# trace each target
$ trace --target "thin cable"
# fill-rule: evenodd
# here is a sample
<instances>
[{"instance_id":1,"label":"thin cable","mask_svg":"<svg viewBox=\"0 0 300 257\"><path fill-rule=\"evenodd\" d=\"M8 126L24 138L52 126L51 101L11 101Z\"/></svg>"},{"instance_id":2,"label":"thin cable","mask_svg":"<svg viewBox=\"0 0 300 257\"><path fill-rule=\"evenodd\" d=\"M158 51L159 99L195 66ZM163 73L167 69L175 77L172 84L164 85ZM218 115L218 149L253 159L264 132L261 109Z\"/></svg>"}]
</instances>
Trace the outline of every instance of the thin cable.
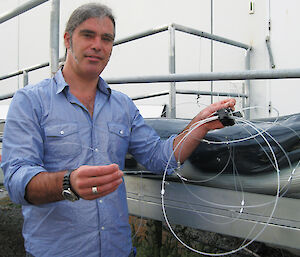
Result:
<instances>
[{"instance_id":1,"label":"thin cable","mask_svg":"<svg viewBox=\"0 0 300 257\"><path fill-rule=\"evenodd\" d=\"M271 214L263 228L252 240L240 247L231 251L224 253L219 254L202 252L195 249L189 246L182 241L176 234L172 228L170 224L166 213L164 200L165 188L165 184L166 184L165 180L167 172L167 169L169 165L171 159L181 142L185 139L185 137L177 144L174 150L169 159L163 175L163 177L161 191L162 207L163 213L166 223L174 237L184 246L194 252L205 255L212 256L219 256L228 255L236 252L246 247L258 238L270 222L272 218L276 208L279 197L280 185L279 170L275 155L273 150L269 143L260 131L256 130L264 140L265 140L271 151L276 164L277 178L278 185L277 186L277 191L276 198L274 202L274 206L272 210ZM188 136L191 132L193 130L191 130L184 136ZM256 129L255 126L254 129Z\"/></svg>"},{"instance_id":2,"label":"thin cable","mask_svg":"<svg viewBox=\"0 0 300 257\"><path fill-rule=\"evenodd\" d=\"M211 201L207 201L191 192L188 187L186 187L187 191L188 191L195 197L199 200L208 204L211 204L217 206L215 207L232 208L241 208L241 205L231 206L233 205L225 205L218 203L212 203ZM267 140L263 135L261 135L262 137L265 141L270 149L274 159L276 160L275 164L275 168L277 172L277 179L279 178L280 180L279 173L280 170L279 170L277 161L276 156L271 146ZM275 203L272 201L270 202L265 203L261 204L251 205L244 206L244 207L249 208L256 208ZM254 124L248 124L251 126L259 133L261 132L256 128L255 129ZM185 178L185 181L189 182L189 180ZM244 122L249 122L245 120Z\"/></svg>"},{"instance_id":3,"label":"thin cable","mask_svg":"<svg viewBox=\"0 0 300 257\"><path fill-rule=\"evenodd\" d=\"M227 162L222 169L222 170L215 175L209 178L201 180L195 180L187 179L180 174L176 171L175 172L176 175L182 180L193 183L203 183L208 182L215 179L223 173L228 166L230 162L231 158L232 152L230 149L229 154L229 156Z\"/></svg>"},{"instance_id":4,"label":"thin cable","mask_svg":"<svg viewBox=\"0 0 300 257\"><path fill-rule=\"evenodd\" d=\"M213 141L205 139L202 139L202 141L210 144L224 144L237 143L249 140L250 139L254 138L260 135L258 133L251 136L240 139L224 141ZM275 126L275 124L277 121L279 117L279 111L275 108L273 106L273 109L277 112L277 116L275 120L272 122L270 127L264 130L262 130L262 133L269 130L271 127ZM257 106L255 107L251 107L243 108L242 111L248 110L256 108L264 108L262 107ZM237 120L240 118L234 117L233 118Z\"/></svg>"}]
</instances>

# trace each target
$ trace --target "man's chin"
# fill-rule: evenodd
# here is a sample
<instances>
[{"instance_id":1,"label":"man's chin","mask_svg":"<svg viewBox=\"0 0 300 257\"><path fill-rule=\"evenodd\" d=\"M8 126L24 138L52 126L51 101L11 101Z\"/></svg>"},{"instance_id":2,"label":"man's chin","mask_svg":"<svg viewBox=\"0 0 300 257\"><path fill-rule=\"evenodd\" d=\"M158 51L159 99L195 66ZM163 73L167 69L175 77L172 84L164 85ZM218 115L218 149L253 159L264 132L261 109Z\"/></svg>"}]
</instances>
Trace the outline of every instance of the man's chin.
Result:
<instances>
[{"instance_id":1,"label":"man's chin","mask_svg":"<svg viewBox=\"0 0 300 257\"><path fill-rule=\"evenodd\" d=\"M86 77L91 78L89 79L94 79L98 78L101 73L103 70L104 69L90 69L85 72Z\"/></svg>"}]
</instances>

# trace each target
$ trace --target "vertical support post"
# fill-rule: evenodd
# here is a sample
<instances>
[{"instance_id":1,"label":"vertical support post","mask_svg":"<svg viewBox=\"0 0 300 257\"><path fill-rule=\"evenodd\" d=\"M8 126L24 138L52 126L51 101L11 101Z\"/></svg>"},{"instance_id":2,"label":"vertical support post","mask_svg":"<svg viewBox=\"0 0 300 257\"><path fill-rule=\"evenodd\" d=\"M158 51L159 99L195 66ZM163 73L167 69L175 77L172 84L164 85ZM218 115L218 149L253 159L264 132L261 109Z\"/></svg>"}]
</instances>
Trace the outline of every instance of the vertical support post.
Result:
<instances>
[{"instance_id":1,"label":"vertical support post","mask_svg":"<svg viewBox=\"0 0 300 257\"><path fill-rule=\"evenodd\" d=\"M212 40L210 40L211 46L211 67L210 71L213 72L214 68L213 70L214 60L213 62L214 58L213 52L214 46L214 41ZM214 24L213 23L213 0L211 0L211 30L210 32L212 36L214 31L213 28ZM212 95L211 93L211 104L213 104L213 95L214 87L213 89L214 83L212 80L210 83L211 91Z\"/></svg>"},{"instance_id":2,"label":"vertical support post","mask_svg":"<svg viewBox=\"0 0 300 257\"><path fill-rule=\"evenodd\" d=\"M248 95L248 99L244 98L243 104L243 108L245 107L249 107L250 105L251 92L250 89L250 80L246 80L245 83L245 88L244 93ZM250 54L251 48L249 48L246 50L245 65L246 70L250 70ZM250 111L248 108L247 111L245 113L246 119L250 119Z\"/></svg>"},{"instance_id":3,"label":"vertical support post","mask_svg":"<svg viewBox=\"0 0 300 257\"><path fill-rule=\"evenodd\" d=\"M169 53L169 72L170 74L174 74L176 72L175 57L175 28L173 24L171 24L168 28L170 38ZM176 84L175 82L171 82L170 84L169 97L169 110L168 117L171 118L176 118Z\"/></svg>"},{"instance_id":4,"label":"vertical support post","mask_svg":"<svg viewBox=\"0 0 300 257\"><path fill-rule=\"evenodd\" d=\"M50 70L51 74L49 75L53 76L56 72L58 70L59 64L59 32L60 12L60 0L51 0L51 6L50 27Z\"/></svg>"},{"instance_id":5,"label":"vertical support post","mask_svg":"<svg viewBox=\"0 0 300 257\"><path fill-rule=\"evenodd\" d=\"M28 73L25 69L23 72L23 87L27 86L28 84Z\"/></svg>"}]
</instances>

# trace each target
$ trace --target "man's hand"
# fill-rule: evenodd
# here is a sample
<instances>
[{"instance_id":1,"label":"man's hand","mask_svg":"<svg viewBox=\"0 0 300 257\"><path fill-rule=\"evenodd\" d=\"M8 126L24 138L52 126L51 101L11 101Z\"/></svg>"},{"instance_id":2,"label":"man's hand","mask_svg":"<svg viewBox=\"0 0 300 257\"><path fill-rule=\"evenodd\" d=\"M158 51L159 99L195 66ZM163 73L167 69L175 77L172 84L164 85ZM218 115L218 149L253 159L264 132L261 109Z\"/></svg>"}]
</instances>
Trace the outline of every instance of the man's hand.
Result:
<instances>
[{"instance_id":1,"label":"man's hand","mask_svg":"<svg viewBox=\"0 0 300 257\"><path fill-rule=\"evenodd\" d=\"M174 154L177 161L183 163L191 154L198 145L201 139L206 135L209 130L219 129L225 126L218 120L210 121L205 123L192 131L187 138L183 142L181 142L184 137L190 130L194 124L198 122L206 119L210 117L215 114L218 110L227 108L231 108L233 111L236 102L235 99L230 98L222 101L211 104L194 117L194 118L184 130L182 134L181 132L174 140L173 145L173 149L175 150ZM183 144L182 147L178 145L180 142Z\"/></svg>"},{"instance_id":2,"label":"man's hand","mask_svg":"<svg viewBox=\"0 0 300 257\"><path fill-rule=\"evenodd\" d=\"M210 105L201 111L193 120L195 122L206 119L207 118L214 114L217 111L221 109L231 108L233 110L236 103L235 99L230 98L219 102L214 103ZM207 132L210 130L219 129L224 127L222 123L218 120L215 121L207 122L202 127L207 130L205 131Z\"/></svg>"},{"instance_id":3,"label":"man's hand","mask_svg":"<svg viewBox=\"0 0 300 257\"><path fill-rule=\"evenodd\" d=\"M75 170L71 174L71 178L70 180L72 188L80 197L86 200L92 200L106 195L116 190L121 183L122 183L122 179L123 173L119 168L117 164L113 164L105 166L82 166ZM92 187L97 187L97 192L93 193Z\"/></svg>"}]
</instances>

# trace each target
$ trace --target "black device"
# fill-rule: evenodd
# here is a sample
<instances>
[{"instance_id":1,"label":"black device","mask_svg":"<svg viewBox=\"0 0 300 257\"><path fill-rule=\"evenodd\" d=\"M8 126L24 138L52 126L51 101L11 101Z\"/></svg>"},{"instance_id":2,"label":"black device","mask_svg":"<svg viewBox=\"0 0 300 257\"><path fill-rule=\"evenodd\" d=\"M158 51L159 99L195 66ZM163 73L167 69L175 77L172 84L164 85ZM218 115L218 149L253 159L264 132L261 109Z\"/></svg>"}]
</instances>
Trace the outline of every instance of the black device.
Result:
<instances>
[{"instance_id":1,"label":"black device","mask_svg":"<svg viewBox=\"0 0 300 257\"><path fill-rule=\"evenodd\" d=\"M225 108L217 111L215 115L217 115L220 122L225 126L233 126L235 123L234 117L242 117L242 115L239 111L235 112L230 108Z\"/></svg>"}]
</instances>

